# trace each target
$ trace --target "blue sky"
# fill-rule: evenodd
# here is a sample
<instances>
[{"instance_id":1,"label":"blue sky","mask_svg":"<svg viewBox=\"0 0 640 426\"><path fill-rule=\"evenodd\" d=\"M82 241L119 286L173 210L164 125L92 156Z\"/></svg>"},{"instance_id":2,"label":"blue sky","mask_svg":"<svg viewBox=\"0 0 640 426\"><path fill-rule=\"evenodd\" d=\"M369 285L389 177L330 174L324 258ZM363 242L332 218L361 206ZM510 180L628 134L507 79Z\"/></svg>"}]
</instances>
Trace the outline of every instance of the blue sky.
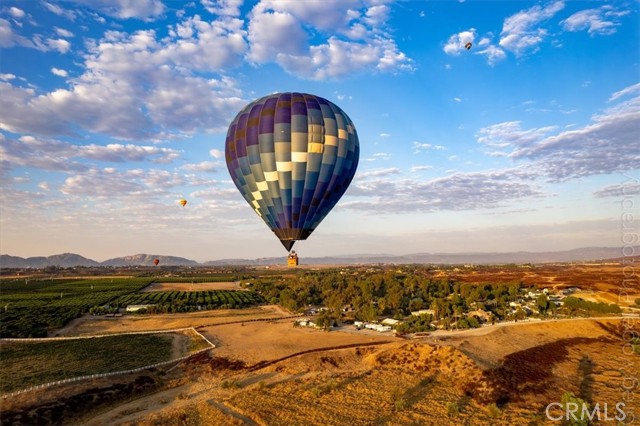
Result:
<instances>
[{"instance_id":1,"label":"blue sky","mask_svg":"<svg viewBox=\"0 0 640 426\"><path fill-rule=\"evenodd\" d=\"M640 170L640 18L638 1L441 1L329 0L193 1L131 0L3 1L0 7L0 252L23 257L73 252L98 260L138 253L176 255L198 260L284 256L281 244L243 199L229 178L223 155L227 125L246 103L273 92L298 91L323 96L340 106L355 122L362 152L358 171L347 193L309 239L295 244L302 257L365 253L469 252L562 250L586 246L621 246L621 202L633 203L637 218ZM177 203L183 196L190 202L183 208Z\"/></svg>"}]
</instances>

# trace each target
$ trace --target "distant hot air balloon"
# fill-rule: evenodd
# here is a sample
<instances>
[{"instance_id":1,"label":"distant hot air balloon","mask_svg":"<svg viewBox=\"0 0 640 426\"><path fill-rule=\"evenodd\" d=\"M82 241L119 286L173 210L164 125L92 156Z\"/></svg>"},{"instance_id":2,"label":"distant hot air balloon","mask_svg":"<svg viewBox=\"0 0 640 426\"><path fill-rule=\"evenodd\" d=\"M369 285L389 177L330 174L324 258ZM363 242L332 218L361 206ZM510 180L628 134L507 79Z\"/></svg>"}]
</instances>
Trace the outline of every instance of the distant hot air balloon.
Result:
<instances>
[{"instance_id":1,"label":"distant hot air balloon","mask_svg":"<svg viewBox=\"0 0 640 426\"><path fill-rule=\"evenodd\" d=\"M181 199L179 202L183 207L187 204L187 200L185 199Z\"/></svg>"},{"instance_id":2,"label":"distant hot air balloon","mask_svg":"<svg viewBox=\"0 0 640 426\"><path fill-rule=\"evenodd\" d=\"M470 50L472 46L472 43L471 42L467 42L465 45L465 48L468 50Z\"/></svg>"},{"instance_id":3,"label":"distant hot air balloon","mask_svg":"<svg viewBox=\"0 0 640 426\"><path fill-rule=\"evenodd\" d=\"M156 265L156 267L159 263L159 259L157 258L153 260L154 265Z\"/></svg>"},{"instance_id":4,"label":"distant hot air balloon","mask_svg":"<svg viewBox=\"0 0 640 426\"><path fill-rule=\"evenodd\" d=\"M244 198L275 234L286 249L290 250L296 240L305 240L325 217L342 196L353 179L359 160L359 142L355 127L344 111L330 101L314 95L301 93L278 93L263 97L247 105L230 124L227 135L225 149L226 163L232 179Z\"/></svg>"}]
</instances>

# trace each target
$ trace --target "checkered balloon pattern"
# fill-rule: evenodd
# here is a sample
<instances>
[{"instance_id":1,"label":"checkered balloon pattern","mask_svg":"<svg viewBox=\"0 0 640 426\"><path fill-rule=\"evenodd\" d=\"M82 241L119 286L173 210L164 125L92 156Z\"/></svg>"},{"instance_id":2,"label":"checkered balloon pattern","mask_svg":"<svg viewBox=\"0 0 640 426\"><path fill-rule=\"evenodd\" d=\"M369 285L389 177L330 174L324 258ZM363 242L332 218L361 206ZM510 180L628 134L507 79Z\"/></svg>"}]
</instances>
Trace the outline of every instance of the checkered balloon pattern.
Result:
<instances>
[{"instance_id":1,"label":"checkered balloon pattern","mask_svg":"<svg viewBox=\"0 0 640 426\"><path fill-rule=\"evenodd\" d=\"M277 93L259 99L246 106L235 118L229 126L225 147L226 162L231 178L248 203L278 237L286 249L290 250L296 240L305 240L336 204L348 187L356 171L359 159L359 142L355 127L349 117L335 104L318 96L301 93Z\"/></svg>"}]
</instances>

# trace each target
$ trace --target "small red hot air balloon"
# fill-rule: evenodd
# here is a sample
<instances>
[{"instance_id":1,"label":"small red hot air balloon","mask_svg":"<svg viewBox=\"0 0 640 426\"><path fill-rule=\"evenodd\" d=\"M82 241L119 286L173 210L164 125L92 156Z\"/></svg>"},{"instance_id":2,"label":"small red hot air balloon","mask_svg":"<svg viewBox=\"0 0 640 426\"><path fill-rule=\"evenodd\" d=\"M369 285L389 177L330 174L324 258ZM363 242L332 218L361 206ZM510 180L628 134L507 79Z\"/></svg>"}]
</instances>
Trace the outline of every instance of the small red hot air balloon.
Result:
<instances>
[{"instance_id":1,"label":"small red hot air balloon","mask_svg":"<svg viewBox=\"0 0 640 426\"><path fill-rule=\"evenodd\" d=\"M153 260L154 265L156 265L156 267L159 263L159 258L158 260L157 258Z\"/></svg>"}]
</instances>

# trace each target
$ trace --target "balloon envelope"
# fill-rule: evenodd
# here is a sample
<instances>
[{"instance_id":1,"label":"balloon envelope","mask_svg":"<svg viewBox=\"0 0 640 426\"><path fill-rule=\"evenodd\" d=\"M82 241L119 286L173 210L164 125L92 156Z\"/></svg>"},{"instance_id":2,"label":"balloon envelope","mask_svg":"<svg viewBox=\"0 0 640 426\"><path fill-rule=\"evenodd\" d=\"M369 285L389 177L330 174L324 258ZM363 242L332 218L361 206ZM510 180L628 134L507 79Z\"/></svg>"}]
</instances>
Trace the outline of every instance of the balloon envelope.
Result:
<instances>
[{"instance_id":1,"label":"balloon envelope","mask_svg":"<svg viewBox=\"0 0 640 426\"><path fill-rule=\"evenodd\" d=\"M153 265L158 265L159 263L159 259L155 258L157 259L154 259L153 263L155 264Z\"/></svg>"},{"instance_id":2,"label":"balloon envelope","mask_svg":"<svg viewBox=\"0 0 640 426\"><path fill-rule=\"evenodd\" d=\"M263 97L247 105L235 118L229 126L225 147L226 163L232 179L244 198L282 242L286 249L290 250L296 240L305 240L332 209L344 193L351 182L356 171L359 159L359 142L355 127L349 117L335 104L318 96L301 93L278 93Z\"/></svg>"},{"instance_id":3,"label":"balloon envelope","mask_svg":"<svg viewBox=\"0 0 640 426\"><path fill-rule=\"evenodd\" d=\"M183 207L187 204L187 200L185 199L181 199L179 202Z\"/></svg>"}]
</instances>

